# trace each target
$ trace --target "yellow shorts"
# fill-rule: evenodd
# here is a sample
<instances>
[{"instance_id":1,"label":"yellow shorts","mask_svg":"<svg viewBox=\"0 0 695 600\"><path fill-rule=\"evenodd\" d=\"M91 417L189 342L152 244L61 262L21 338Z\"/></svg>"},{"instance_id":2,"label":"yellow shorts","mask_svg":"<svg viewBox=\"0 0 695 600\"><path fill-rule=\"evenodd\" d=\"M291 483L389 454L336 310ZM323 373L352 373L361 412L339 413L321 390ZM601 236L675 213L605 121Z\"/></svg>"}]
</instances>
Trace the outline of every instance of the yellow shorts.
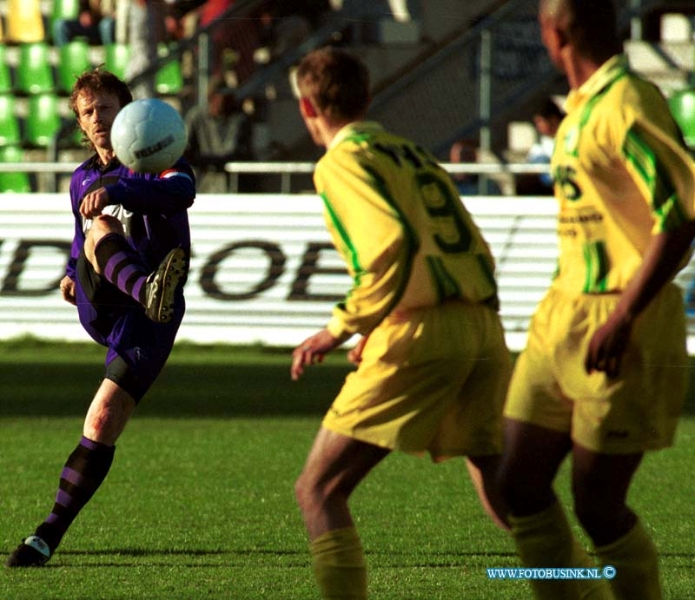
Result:
<instances>
[{"instance_id":1,"label":"yellow shorts","mask_svg":"<svg viewBox=\"0 0 695 600\"><path fill-rule=\"evenodd\" d=\"M505 416L569 434L574 442L591 450L611 454L639 453L672 445L678 419L686 394L689 379L685 315L682 293L675 285L668 285L639 317L633 330L630 344L621 364L620 377L611 380L603 373L586 374L584 363L588 345L594 331L604 323L618 301L618 295L589 295L573 298L551 289L541 303L531 323L526 350L518 357L507 398Z\"/></svg>"},{"instance_id":2,"label":"yellow shorts","mask_svg":"<svg viewBox=\"0 0 695 600\"><path fill-rule=\"evenodd\" d=\"M414 453L429 452L435 461L458 455L488 455L502 452L502 408L511 370L511 362L498 314L488 306L449 303L442 306L409 312L407 317L389 317L372 332L364 349L362 361L356 371L349 374L341 390L324 419L323 426L335 432L382 447Z\"/></svg>"}]
</instances>

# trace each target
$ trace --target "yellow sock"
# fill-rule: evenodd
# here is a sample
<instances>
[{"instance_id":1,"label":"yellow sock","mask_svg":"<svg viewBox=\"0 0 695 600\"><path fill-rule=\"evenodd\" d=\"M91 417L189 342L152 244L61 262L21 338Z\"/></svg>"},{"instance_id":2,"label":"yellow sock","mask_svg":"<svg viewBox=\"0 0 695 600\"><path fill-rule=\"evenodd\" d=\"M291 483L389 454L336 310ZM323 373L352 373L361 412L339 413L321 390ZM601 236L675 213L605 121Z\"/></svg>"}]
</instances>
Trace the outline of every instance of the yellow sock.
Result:
<instances>
[{"instance_id":1,"label":"yellow sock","mask_svg":"<svg viewBox=\"0 0 695 600\"><path fill-rule=\"evenodd\" d=\"M596 548L596 552L603 565L610 565L616 569L616 577L610 581L616 599L624 600L660 600L662 595L659 577L658 558L656 547L639 521L624 537L608 545Z\"/></svg>"},{"instance_id":2,"label":"yellow sock","mask_svg":"<svg viewBox=\"0 0 695 600\"><path fill-rule=\"evenodd\" d=\"M367 599L366 563L363 549L355 527L349 527L330 531L314 539L310 545L310 550L315 578L323 598L328 599L339 599L362 600Z\"/></svg>"},{"instance_id":3,"label":"yellow sock","mask_svg":"<svg viewBox=\"0 0 695 600\"><path fill-rule=\"evenodd\" d=\"M509 520L519 556L524 566L531 568L596 568L595 564L573 535L565 514L558 502L538 514L522 517L509 516ZM604 580L578 579L532 579L530 583L536 600L556 600L560 598L564 600L612 600L613 596L609 585Z\"/></svg>"}]
</instances>

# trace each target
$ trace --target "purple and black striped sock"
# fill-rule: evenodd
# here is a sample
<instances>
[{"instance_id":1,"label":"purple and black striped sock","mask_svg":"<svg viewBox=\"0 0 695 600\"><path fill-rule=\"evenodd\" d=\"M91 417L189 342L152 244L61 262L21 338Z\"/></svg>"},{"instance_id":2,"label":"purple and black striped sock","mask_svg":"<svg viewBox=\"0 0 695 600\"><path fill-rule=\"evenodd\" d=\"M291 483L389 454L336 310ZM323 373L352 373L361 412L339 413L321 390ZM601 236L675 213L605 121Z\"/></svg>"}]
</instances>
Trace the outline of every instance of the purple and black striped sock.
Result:
<instances>
[{"instance_id":1,"label":"purple and black striped sock","mask_svg":"<svg viewBox=\"0 0 695 600\"><path fill-rule=\"evenodd\" d=\"M123 236L113 233L105 236L98 241L95 250L96 261L103 277L123 292L142 304L145 304L145 284L149 274L141 264L139 258Z\"/></svg>"},{"instance_id":2,"label":"purple and black striped sock","mask_svg":"<svg viewBox=\"0 0 695 600\"><path fill-rule=\"evenodd\" d=\"M104 480L111 466L114 457L115 447L102 444L83 437L79 444L69 457L61 474L58 491L52 511L43 524L37 528L36 534L48 544L52 552L58 546L63 536L80 511L88 502Z\"/></svg>"}]
</instances>

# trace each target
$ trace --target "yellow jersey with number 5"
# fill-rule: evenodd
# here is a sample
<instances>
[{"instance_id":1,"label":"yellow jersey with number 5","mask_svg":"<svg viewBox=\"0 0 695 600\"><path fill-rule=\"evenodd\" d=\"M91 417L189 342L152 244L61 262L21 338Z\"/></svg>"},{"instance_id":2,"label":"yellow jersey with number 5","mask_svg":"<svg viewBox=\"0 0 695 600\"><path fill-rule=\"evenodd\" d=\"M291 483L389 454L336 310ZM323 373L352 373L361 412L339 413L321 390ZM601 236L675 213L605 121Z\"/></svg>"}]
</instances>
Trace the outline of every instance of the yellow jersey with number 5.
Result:
<instances>
[{"instance_id":1,"label":"yellow jersey with number 5","mask_svg":"<svg viewBox=\"0 0 695 600\"><path fill-rule=\"evenodd\" d=\"M559 255L558 274L552 286L571 295L586 293L608 293L622 290L640 266L645 248L653 235L676 228L694 217L695 173L680 132L661 93L656 86L631 72L625 55L617 55L608 61L579 88L570 93L566 106L567 114L557 133L552 165L556 197L559 202Z\"/></svg>"},{"instance_id":2,"label":"yellow jersey with number 5","mask_svg":"<svg viewBox=\"0 0 695 600\"><path fill-rule=\"evenodd\" d=\"M471 303L497 302L497 291L494 275L494 261L488 246L460 199L454 183L432 155L414 143L386 131L377 123L365 121L349 124L340 131L317 164L314 176L316 188L324 203L326 223L336 249L342 255L353 283L344 300L335 307L328 328L332 336L341 337L357 333L368 334L388 315L406 314L408 310L432 306L455 299Z\"/></svg>"}]
</instances>

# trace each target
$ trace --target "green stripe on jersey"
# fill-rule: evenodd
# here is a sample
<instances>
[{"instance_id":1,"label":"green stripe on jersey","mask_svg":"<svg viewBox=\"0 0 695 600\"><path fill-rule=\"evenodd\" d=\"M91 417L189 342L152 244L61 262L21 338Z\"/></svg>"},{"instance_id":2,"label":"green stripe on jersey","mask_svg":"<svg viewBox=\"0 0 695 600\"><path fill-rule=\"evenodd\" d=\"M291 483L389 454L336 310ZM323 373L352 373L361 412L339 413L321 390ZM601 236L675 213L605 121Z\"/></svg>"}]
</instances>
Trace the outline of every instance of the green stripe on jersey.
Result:
<instances>
[{"instance_id":1,"label":"green stripe on jersey","mask_svg":"<svg viewBox=\"0 0 695 600\"><path fill-rule=\"evenodd\" d=\"M586 275L583 293L602 293L606 291L607 285L607 277L609 270L609 262L606 250L605 243L601 241L584 243L584 257L585 261Z\"/></svg>"},{"instance_id":2,"label":"green stripe on jersey","mask_svg":"<svg viewBox=\"0 0 695 600\"><path fill-rule=\"evenodd\" d=\"M351 268L354 274L354 280L358 284L363 270L361 266L358 254L357 249L351 240L348 233L332 206L326 193L322 193L321 197L327 212L336 230L340 236L341 240L349 255L350 259Z\"/></svg>"},{"instance_id":3,"label":"green stripe on jersey","mask_svg":"<svg viewBox=\"0 0 695 600\"><path fill-rule=\"evenodd\" d=\"M679 202L675 187L666 169L651 148L637 131L631 129L627 134L623 148L623 154L633 167L650 191L652 200L652 209L659 221L659 231L671 230L678 227L688 219Z\"/></svg>"}]
</instances>

